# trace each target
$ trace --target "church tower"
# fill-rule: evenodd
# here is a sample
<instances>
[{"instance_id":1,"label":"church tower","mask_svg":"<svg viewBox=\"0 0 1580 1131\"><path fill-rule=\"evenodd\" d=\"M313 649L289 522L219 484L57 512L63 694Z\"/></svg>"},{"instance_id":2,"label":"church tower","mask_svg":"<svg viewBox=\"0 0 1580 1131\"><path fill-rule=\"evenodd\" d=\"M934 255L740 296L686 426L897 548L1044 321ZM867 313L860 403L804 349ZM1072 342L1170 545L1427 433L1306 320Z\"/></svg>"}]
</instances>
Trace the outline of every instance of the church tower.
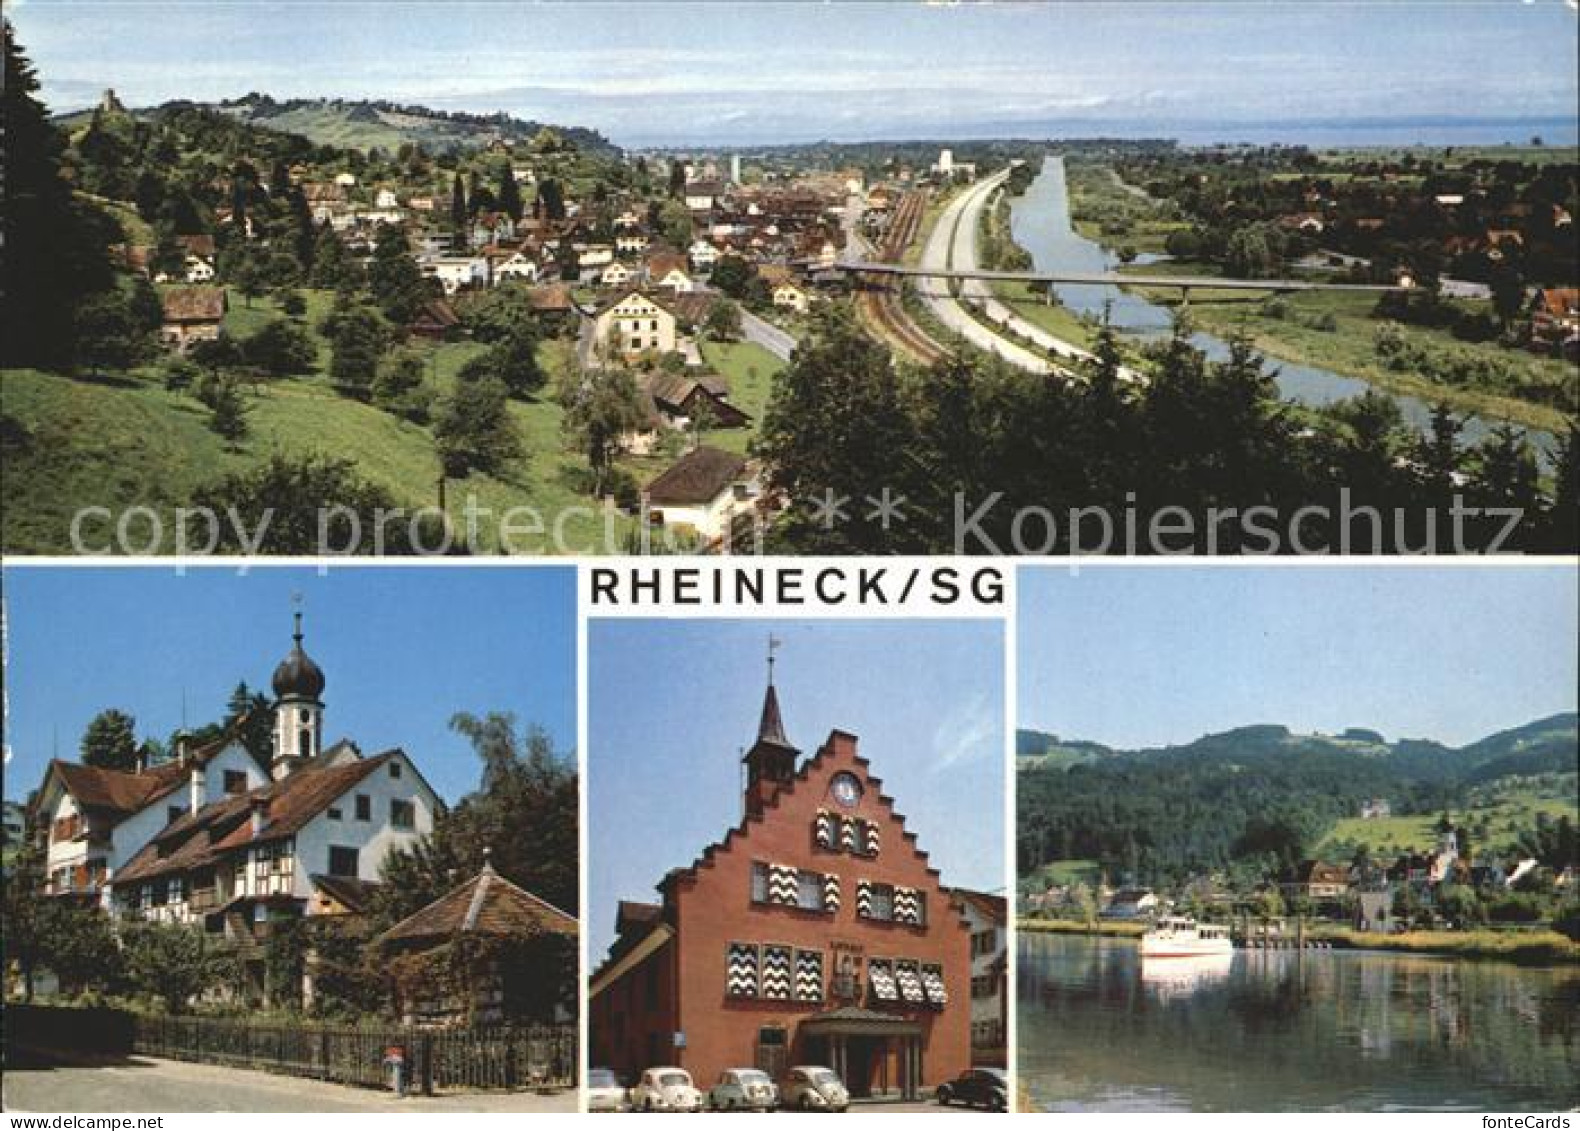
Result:
<instances>
[{"instance_id":1,"label":"church tower","mask_svg":"<svg viewBox=\"0 0 1580 1131\"><path fill-rule=\"evenodd\" d=\"M746 768L745 811L748 816L760 815L768 803L795 775L800 752L787 739L773 678L774 652L780 641L769 637L768 682L756 741L742 759Z\"/></svg>"},{"instance_id":2,"label":"church tower","mask_svg":"<svg viewBox=\"0 0 1580 1131\"><path fill-rule=\"evenodd\" d=\"M296 614L292 650L274 671L272 683L276 701L271 773L274 780L281 780L307 761L317 756L321 750L323 705L321 698L326 680L320 668L302 649L301 612Z\"/></svg>"}]
</instances>

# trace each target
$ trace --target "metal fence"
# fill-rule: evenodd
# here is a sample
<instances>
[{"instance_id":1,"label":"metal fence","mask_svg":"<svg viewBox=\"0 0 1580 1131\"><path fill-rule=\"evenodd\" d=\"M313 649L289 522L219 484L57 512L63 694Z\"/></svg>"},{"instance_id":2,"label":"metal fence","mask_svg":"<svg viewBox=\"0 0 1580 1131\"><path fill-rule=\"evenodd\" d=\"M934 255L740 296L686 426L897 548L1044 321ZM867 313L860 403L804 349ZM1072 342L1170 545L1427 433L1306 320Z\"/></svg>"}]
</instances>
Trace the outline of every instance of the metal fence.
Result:
<instances>
[{"instance_id":1,"label":"metal fence","mask_svg":"<svg viewBox=\"0 0 1580 1131\"><path fill-rule=\"evenodd\" d=\"M399 1049L409 1089L427 1094L449 1090L557 1088L574 1086L578 1072L577 1034L573 1025L423 1030L399 1027L341 1027L196 1017L137 1016L133 1050L146 1055L266 1071L351 1085L384 1088L391 1087L390 1053Z\"/></svg>"}]
</instances>

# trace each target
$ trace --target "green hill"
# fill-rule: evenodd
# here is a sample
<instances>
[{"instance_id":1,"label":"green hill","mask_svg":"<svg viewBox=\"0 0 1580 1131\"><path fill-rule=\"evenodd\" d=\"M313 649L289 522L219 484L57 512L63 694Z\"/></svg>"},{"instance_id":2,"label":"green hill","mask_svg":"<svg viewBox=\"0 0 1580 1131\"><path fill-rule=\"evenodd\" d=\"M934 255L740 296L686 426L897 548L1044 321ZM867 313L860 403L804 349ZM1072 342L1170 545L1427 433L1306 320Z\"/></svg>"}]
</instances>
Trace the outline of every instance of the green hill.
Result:
<instances>
[{"instance_id":1,"label":"green hill","mask_svg":"<svg viewBox=\"0 0 1580 1131\"><path fill-rule=\"evenodd\" d=\"M1095 861L1119 871L1160 879L1232 867L1241 862L1322 855L1345 859L1362 843L1379 852L1425 848L1435 841L1437 823L1445 813L1488 849L1510 848L1542 818L1579 820L1580 742L1576 715L1563 713L1456 748L1426 740L1388 741L1374 731L1352 729L1337 735L1300 735L1278 725L1249 725L1178 746L1120 751L1031 731L1018 732L1018 856L1022 875L1058 860ZM1361 821L1360 804L1374 797L1389 800L1395 817Z\"/></svg>"},{"instance_id":2,"label":"green hill","mask_svg":"<svg viewBox=\"0 0 1580 1131\"><path fill-rule=\"evenodd\" d=\"M596 130L519 119L503 113L485 115L442 111L381 101L334 99L329 98L277 100L265 94L251 93L242 98L211 103L176 101L130 112L139 118L148 118L174 110L199 107L215 110L241 123L304 137L318 145L367 151L376 148L392 153L405 144L414 142L430 152L476 149L501 139L514 145L547 141L550 134L586 153L611 157L620 151ZM86 124L91 114L85 111L61 116L55 120L70 131Z\"/></svg>"}]
</instances>

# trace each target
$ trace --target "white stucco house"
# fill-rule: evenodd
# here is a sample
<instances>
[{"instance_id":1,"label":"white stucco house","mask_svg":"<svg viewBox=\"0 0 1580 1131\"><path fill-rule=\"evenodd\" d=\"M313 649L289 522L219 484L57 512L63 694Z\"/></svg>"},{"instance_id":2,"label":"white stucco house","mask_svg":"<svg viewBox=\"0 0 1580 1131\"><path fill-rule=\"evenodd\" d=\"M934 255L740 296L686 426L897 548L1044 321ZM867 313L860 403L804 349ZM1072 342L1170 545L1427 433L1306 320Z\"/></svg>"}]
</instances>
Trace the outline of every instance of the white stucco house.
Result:
<instances>
[{"instance_id":1,"label":"white stucco house","mask_svg":"<svg viewBox=\"0 0 1580 1131\"><path fill-rule=\"evenodd\" d=\"M651 482L645 491L650 520L661 525L689 529L710 542L724 537L735 517L752 510L762 491L745 457L705 445L691 450Z\"/></svg>"}]
</instances>

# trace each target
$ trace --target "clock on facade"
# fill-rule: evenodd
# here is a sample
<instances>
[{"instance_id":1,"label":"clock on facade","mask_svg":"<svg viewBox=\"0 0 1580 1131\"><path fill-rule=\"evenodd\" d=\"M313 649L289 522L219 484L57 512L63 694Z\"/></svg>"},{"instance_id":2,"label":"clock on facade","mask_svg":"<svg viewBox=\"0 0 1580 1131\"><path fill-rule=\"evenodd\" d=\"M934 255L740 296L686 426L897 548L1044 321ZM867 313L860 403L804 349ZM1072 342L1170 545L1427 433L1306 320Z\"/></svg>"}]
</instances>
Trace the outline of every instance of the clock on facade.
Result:
<instances>
[{"instance_id":1,"label":"clock on facade","mask_svg":"<svg viewBox=\"0 0 1580 1131\"><path fill-rule=\"evenodd\" d=\"M834 799L844 807L853 807L860 801L863 791L862 785L856 776L848 772L841 772L833 777L830 787L830 791Z\"/></svg>"}]
</instances>

